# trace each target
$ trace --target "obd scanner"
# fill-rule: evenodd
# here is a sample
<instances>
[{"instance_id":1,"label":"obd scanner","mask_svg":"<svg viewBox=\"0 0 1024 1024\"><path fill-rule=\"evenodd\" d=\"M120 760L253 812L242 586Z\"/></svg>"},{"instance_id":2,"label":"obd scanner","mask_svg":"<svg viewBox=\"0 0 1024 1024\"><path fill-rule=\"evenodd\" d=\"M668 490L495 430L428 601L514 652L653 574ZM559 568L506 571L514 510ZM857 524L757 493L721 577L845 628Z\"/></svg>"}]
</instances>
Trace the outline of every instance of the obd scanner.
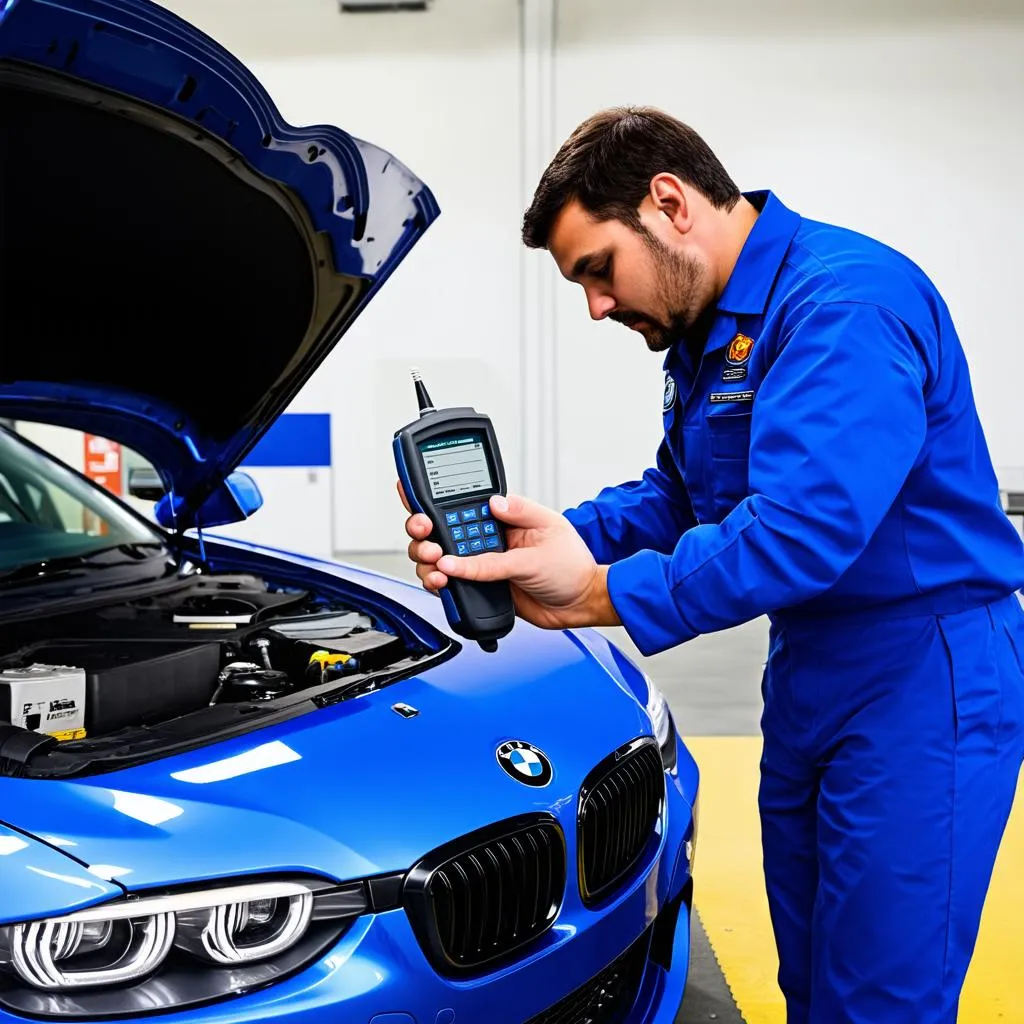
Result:
<instances>
[{"instance_id":1,"label":"obd scanner","mask_svg":"<svg viewBox=\"0 0 1024 1024\"><path fill-rule=\"evenodd\" d=\"M493 517L488 501L493 494L506 494L506 478L494 430L489 417L467 406L435 410L418 370L412 373L421 417L394 433L393 447L398 475L412 511L425 513L434 525L429 540L437 543L447 555L468 556L507 550L503 525ZM450 577L447 585L439 591L451 629L467 639L476 640L485 651L496 651L498 639L510 633L516 617L508 582L471 582Z\"/></svg>"}]
</instances>

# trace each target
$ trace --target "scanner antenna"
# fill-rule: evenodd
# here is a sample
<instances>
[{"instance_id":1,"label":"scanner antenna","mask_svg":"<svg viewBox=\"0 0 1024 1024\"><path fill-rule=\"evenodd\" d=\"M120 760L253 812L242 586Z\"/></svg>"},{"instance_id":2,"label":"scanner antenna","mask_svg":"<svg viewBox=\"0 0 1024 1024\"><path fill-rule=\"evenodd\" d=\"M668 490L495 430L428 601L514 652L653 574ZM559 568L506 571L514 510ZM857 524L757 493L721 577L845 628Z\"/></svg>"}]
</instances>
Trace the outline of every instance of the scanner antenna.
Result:
<instances>
[{"instance_id":1,"label":"scanner antenna","mask_svg":"<svg viewBox=\"0 0 1024 1024\"><path fill-rule=\"evenodd\" d=\"M420 371L416 368L412 368L411 373L415 388L420 413L421 417L436 411L428 392L423 382Z\"/></svg>"}]
</instances>

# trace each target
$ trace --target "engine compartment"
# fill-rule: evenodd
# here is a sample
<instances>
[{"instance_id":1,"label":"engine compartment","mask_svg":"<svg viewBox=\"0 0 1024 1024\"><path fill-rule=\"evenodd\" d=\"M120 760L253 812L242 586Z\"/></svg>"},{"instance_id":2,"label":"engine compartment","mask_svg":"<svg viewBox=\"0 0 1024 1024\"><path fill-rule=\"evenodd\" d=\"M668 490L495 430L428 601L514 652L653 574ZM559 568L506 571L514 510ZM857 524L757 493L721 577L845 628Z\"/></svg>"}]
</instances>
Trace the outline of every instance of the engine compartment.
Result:
<instances>
[{"instance_id":1,"label":"engine compartment","mask_svg":"<svg viewBox=\"0 0 1024 1024\"><path fill-rule=\"evenodd\" d=\"M153 595L0 626L0 774L31 774L25 767L45 760L70 763L122 759L147 749L153 757L182 742L203 739L246 718L248 727L264 723L268 714L295 713L296 702L324 704L376 688L395 675L414 671L423 657L439 652L413 642L377 608L370 610L345 597L273 582L253 572L220 572L179 579Z\"/></svg>"}]
</instances>

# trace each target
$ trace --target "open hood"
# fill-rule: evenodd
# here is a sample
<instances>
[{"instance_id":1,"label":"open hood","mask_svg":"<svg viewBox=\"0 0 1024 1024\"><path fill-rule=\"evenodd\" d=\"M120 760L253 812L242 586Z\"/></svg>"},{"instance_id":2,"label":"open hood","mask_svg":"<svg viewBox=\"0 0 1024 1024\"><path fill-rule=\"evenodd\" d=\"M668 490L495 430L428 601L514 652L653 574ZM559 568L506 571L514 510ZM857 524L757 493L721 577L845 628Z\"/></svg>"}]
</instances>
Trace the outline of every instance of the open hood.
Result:
<instances>
[{"instance_id":1,"label":"open hood","mask_svg":"<svg viewBox=\"0 0 1024 1024\"><path fill-rule=\"evenodd\" d=\"M52 422L119 440L150 459L169 486L178 527L192 526L199 509L281 413L439 212L428 187L389 154L332 126L294 127L284 122L258 80L230 54L196 29L147 0L0 0L0 115L3 124L2 299L0 306L0 417Z\"/></svg>"}]
</instances>

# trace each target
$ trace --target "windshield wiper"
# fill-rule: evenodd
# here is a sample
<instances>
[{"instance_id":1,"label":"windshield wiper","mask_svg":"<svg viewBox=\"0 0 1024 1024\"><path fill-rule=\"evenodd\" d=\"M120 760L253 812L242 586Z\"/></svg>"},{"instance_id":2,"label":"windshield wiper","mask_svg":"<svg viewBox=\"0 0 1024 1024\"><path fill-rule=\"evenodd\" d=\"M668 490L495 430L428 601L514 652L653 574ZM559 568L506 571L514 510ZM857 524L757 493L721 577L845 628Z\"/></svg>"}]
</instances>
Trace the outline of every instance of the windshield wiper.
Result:
<instances>
[{"instance_id":1,"label":"windshield wiper","mask_svg":"<svg viewBox=\"0 0 1024 1024\"><path fill-rule=\"evenodd\" d=\"M152 557L142 549L164 549L162 542L124 543L97 549L84 553L57 557L18 565L0 572L0 584L82 575L99 570L135 564ZM111 560L112 553L121 553L128 557Z\"/></svg>"}]
</instances>

